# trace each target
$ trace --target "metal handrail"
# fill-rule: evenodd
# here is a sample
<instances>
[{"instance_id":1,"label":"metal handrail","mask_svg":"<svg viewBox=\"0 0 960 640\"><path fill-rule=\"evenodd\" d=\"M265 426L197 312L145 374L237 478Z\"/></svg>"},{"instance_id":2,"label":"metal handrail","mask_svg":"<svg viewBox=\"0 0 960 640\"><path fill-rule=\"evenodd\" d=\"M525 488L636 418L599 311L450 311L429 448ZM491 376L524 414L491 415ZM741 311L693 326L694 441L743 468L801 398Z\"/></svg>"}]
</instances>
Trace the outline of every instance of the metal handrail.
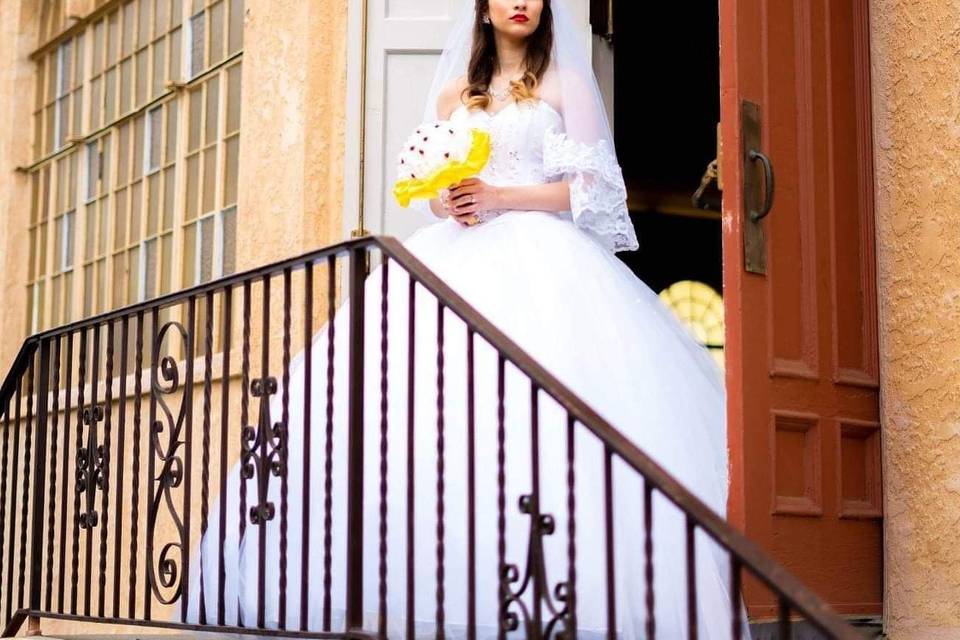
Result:
<instances>
[{"instance_id":1,"label":"metal handrail","mask_svg":"<svg viewBox=\"0 0 960 640\"><path fill-rule=\"evenodd\" d=\"M739 569L745 568L776 594L780 604L781 624L791 611L799 612L815 627L832 638L843 640L860 639L861 635L778 563L724 520L583 401L430 270L395 238L384 236L367 236L346 241L145 301L34 334L25 340L0 388L0 412L7 407L36 350L49 339L135 315L150 312L240 284L302 268L345 253L355 256L373 247L407 271L411 279L428 290L448 309L464 321L471 331L482 338L527 376L539 388L555 399L572 417L599 439L612 454L621 459L643 477L648 486L660 492L685 514L688 524L702 529L730 554L736 588L740 586ZM18 611L8 625L4 635L14 634L27 617L64 617L43 612L33 600L30 607ZM182 628L201 629L206 627L182 624ZM358 638L364 634L352 630L347 634ZM126 623L156 625L156 621ZM39 575L32 575L31 580L40 580Z\"/></svg>"}]
</instances>

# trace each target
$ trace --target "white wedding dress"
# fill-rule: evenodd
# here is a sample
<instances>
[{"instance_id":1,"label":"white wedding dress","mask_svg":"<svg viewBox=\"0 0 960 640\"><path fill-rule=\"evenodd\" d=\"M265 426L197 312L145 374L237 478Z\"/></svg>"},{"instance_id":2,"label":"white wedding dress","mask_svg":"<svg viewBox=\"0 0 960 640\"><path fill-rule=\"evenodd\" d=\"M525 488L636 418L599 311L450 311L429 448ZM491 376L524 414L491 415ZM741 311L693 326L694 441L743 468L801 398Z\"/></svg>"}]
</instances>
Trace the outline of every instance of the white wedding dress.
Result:
<instances>
[{"instance_id":1,"label":"white wedding dress","mask_svg":"<svg viewBox=\"0 0 960 640\"><path fill-rule=\"evenodd\" d=\"M572 212L508 211L469 229L448 218L418 230L403 244L469 303L715 511L725 514L728 474L723 380L717 365L657 297L611 250L635 244L633 228L610 228L595 212L626 195L615 186L620 170L610 155L565 139L562 116L546 102L513 103L494 114L459 107L450 118L490 129L493 153L480 177L493 185L538 184L570 176ZM467 457L466 328L449 310L443 320L443 546L438 549L437 301L420 287L416 297L414 484L414 620L418 636L435 637L439 590L447 638L465 637L467 616ZM325 574L324 521L327 326L315 331L311 390L304 390L304 353L297 354L290 367L287 535L286 628L300 628L304 447L303 399L311 395L310 510L308 630L321 631ZM388 263L387 512L385 536L387 629L390 637L405 637L407 606L407 376L408 278L399 265ZM479 638L496 638L498 609L498 487L497 356L484 341L475 338L476 618ZM579 638L607 637L607 588L604 513L604 450L595 437L578 423L575 441L576 600ZM377 630L380 578L381 386L381 267L374 268L366 285L364 584L365 629ZM643 480L616 458L613 464L616 628L620 638L645 638ZM503 434L506 561L525 574L530 518L519 511L518 499L532 488L531 384L507 363ZM554 516L557 530L543 541L549 589L568 578L567 417L551 398L538 394L540 511ZM346 553L346 444L348 304L336 314L330 546L331 630L343 630ZM684 517L664 496L655 493L653 534L656 629L659 638L687 638L687 610ZM239 464L228 475L226 544L226 623L253 625L257 619L259 528L247 521L245 539L238 540ZM698 636L703 639L730 638L729 560L704 533L697 532ZM218 503L213 507L204 541L191 552L189 621L199 620L199 565L204 569L206 621L216 620L219 552ZM265 622L275 628L279 618L279 515L266 524ZM280 481L270 477L269 499L281 510ZM281 418L281 391L271 397L271 419ZM256 502L255 479L247 487L247 506ZM521 598L529 605L532 585Z\"/></svg>"}]
</instances>

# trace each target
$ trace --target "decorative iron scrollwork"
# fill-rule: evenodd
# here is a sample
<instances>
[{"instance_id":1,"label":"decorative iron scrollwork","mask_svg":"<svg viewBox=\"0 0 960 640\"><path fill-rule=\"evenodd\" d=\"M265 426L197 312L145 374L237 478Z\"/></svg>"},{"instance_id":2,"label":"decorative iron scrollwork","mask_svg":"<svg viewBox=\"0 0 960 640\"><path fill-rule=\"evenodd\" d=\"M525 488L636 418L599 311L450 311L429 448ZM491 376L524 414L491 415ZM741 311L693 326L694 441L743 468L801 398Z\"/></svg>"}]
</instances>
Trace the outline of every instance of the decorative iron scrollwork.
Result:
<instances>
[{"instance_id":1,"label":"decorative iron scrollwork","mask_svg":"<svg viewBox=\"0 0 960 640\"><path fill-rule=\"evenodd\" d=\"M104 405L96 404L83 409L81 414L82 424L87 427L87 444L79 449L76 454L76 492L85 498L84 512L78 514L77 520L81 529L94 529L98 524L99 518L95 506L97 489L104 490L106 482L106 478L103 472L107 455L104 445L97 443L98 437L98 423L104 420Z\"/></svg>"},{"instance_id":2,"label":"decorative iron scrollwork","mask_svg":"<svg viewBox=\"0 0 960 640\"><path fill-rule=\"evenodd\" d=\"M505 564L500 578L503 597L503 617L500 622L502 630L508 632L516 631L523 624L527 637L557 638L566 640L576 638L569 624L569 586L567 582L560 582L555 585L551 596L547 575L543 545L543 538L553 534L556 529L555 518L549 514L540 514L533 495L525 494L519 498L518 508L520 512L530 517L530 528L526 566L522 582L517 564ZM531 609L540 612L545 606L549 616L541 629L534 629L535 621ZM521 599L529 588L533 591L532 598L538 600L529 604Z\"/></svg>"},{"instance_id":3,"label":"decorative iron scrollwork","mask_svg":"<svg viewBox=\"0 0 960 640\"><path fill-rule=\"evenodd\" d=\"M186 346L188 335L182 324L176 321L169 321L162 326L155 342L151 371L151 388L162 416L152 422L150 431L151 453L156 471L155 476L150 480L155 486L149 511L152 528L147 535L154 541L161 515L166 515L173 524L177 538L163 545L158 556L149 558L148 567L151 587L156 598L163 604L170 604L177 601L182 591L182 574L179 569L183 556L185 530L182 518L174 502L173 492L181 485L184 475L184 463L179 451L186 443L182 436L188 404L192 400L181 388L181 378L176 359L171 356L160 357L161 347L169 330L175 329ZM179 409L175 417L167 399L181 393ZM165 442L160 438L166 431L167 437Z\"/></svg>"},{"instance_id":4,"label":"decorative iron scrollwork","mask_svg":"<svg viewBox=\"0 0 960 640\"><path fill-rule=\"evenodd\" d=\"M273 519L276 514L276 507L268 498L269 482L270 476L279 477L284 473L288 440L287 430L282 422L271 423L269 400L271 396L277 393L278 387L276 378L271 376L252 380L250 389L252 396L260 399L258 423L256 427L248 425L243 428L241 434L241 452L242 476L244 480L250 480L256 477L257 495L257 503L249 508L250 523L258 527Z\"/></svg>"}]
</instances>

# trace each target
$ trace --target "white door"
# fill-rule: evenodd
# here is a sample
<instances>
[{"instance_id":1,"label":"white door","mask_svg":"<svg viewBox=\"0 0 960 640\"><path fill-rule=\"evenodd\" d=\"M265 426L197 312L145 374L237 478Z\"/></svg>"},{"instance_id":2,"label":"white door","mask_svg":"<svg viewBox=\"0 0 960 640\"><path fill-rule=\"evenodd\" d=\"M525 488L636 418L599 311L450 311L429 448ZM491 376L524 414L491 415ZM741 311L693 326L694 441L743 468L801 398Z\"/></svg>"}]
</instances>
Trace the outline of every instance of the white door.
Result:
<instances>
[{"instance_id":1,"label":"white door","mask_svg":"<svg viewBox=\"0 0 960 640\"><path fill-rule=\"evenodd\" d=\"M359 226L360 178L362 169L364 226L369 233L391 235L403 240L425 223L416 212L399 207L392 196L396 157L401 144L420 121L436 65L454 18L466 0L367 0L367 18L364 144L365 152L362 168L359 153L360 127L359 109L362 0L351 0L351 42L356 43L349 53L348 140L345 177L345 238ZM553 0L566 2L583 28L585 47L589 41L589 0Z\"/></svg>"}]
</instances>

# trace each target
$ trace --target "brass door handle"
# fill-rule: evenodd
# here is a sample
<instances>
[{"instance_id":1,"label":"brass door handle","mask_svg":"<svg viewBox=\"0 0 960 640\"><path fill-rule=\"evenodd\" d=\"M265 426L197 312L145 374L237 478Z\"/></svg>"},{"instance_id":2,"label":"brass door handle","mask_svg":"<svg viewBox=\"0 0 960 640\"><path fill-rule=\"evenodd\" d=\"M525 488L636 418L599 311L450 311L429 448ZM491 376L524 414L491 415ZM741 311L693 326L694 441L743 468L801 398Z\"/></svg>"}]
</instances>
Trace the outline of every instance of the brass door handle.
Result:
<instances>
[{"instance_id":1,"label":"brass door handle","mask_svg":"<svg viewBox=\"0 0 960 640\"><path fill-rule=\"evenodd\" d=\"M742 99L740 116L741 138L741 152L739 156L742 176L741 208L738 214L743 219L742 230L744 254L744 268L747 272L757 274L766 274L767 252L767 244L761 220L770 213L773 204L774 188L774 172L770 159L760 151L762 139L762 116L759 104ZM764 171L758 171L757 163L761 164ZM761 202L760 190L764 189L764 196Z\"/></svg>"},{"instance_id":2,"label":"brass door handle","mask_svg":"<svg viewBox=\"0 0 960 640\"><path fill-rule=\"evenodd\" d=\"M772 164L768 156L761 152L756 150L750 150L748 156L751 162L760 162L764 170L765 184L765 193L763 205L759 210L751 210L749 213L750 220L754 222L758 222L768 215L772 209L775 186L775 179Z\"/></svg>"},{"instance_id":3,"label":"brass door handle","mask_svg":"<svg viewBox=\"0 0 960 640\"><path fill-rule=\"evenodd\" d=\"M720 207L713 202L708 201L705 197L707 191L711 184L718 184L718 159L715 159L708 164L699 186L692 196L691 200L694 207L701 209L720 211Z\"/></svg>"}]
</instances>

